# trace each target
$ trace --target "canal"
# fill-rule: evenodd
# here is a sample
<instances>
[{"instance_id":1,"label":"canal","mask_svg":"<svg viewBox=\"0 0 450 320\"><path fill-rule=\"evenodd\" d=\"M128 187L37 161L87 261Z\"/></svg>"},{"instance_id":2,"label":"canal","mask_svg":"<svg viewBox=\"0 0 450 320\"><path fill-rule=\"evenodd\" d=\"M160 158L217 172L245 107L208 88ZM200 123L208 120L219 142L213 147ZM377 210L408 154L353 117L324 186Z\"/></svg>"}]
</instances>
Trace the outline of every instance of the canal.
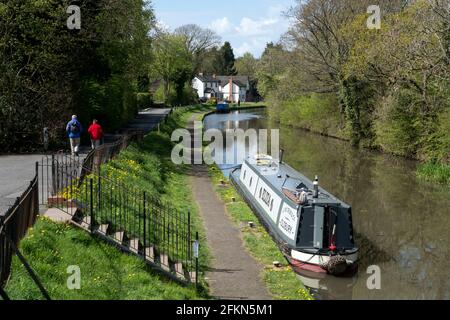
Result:
<instances>
[{"instance_id":1,"label":"canal","mask_svg":"<svg viewBox=\"0 0 450 320\"><path fill-rule=\"evenodd\" d=\"M319 174L321 186L334 195L352 206L356 241L360 248L359 272L356 276L349 278L337 278L326 275L323 279L301 276L297 276L317 299L450 299L450 259L449 255L450 231L450 187L422 181L415 176L416 162L371 151L355 149L347 142L288 127L281 127L267 118L264 110L259 109L223 115L210 115L205 120L205 129L215 128L224 131L228 129L280 129L280 146L285 150L284 161L311 179ZM369 290L367 283L373 283L367 270L373 270L371 266L377 266L381 271L381 289ZM228 164L221 167L226 175L234 164ZM228 145L228 150L237 147Z\"/></svg>"}]
</instances>

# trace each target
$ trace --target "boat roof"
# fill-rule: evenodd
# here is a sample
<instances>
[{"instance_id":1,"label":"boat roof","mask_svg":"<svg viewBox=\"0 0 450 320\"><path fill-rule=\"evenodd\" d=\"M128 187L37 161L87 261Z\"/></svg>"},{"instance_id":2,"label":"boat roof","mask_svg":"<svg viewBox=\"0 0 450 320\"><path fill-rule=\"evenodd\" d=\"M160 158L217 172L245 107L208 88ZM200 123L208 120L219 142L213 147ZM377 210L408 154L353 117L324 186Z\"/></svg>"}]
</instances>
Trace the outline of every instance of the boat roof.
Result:
<instances>
[{"instance_id":1,"label":"boat roof","mask_svg":"<svg viewBox=\"0 0 450 320\"><path fill-rule=\"evenodd\" d=\"M258 156L248 157L245 162L265 180L268 184L273 186L278 191L282 193L282 189L285 188L296 191L300 185L308 191L312 191L314 187L313 181L312 181L285 163L279 163L275 161L270 156L256 155ZM340 205L344 207L350 207L350 206L337 198L319 186L319 197L311 199L312 203L320 205Z\"/></svg>"}]
</instances>

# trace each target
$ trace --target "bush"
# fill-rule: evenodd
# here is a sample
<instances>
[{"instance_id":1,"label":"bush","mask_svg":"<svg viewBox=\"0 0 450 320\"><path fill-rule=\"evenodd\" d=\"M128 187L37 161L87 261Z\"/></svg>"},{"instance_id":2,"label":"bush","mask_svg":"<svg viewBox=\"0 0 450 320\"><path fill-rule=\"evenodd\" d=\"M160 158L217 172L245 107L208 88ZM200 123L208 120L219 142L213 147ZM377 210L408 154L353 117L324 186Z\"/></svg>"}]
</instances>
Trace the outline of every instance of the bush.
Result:
<instances>
[{"instance_id":1,"label":"bush","mask_svg":"<svg viewBox=\"0 0 450 320\"><path fill-rule=\"evenodd\" d=\"M401 156L412 157L416 156L419 145L419 135L421 131L421 119L419 117L418 105L414 97L409 91L401 90L384 99L377 113L377 120L375 121L376 143L380 146L383 151Z\"/></svg>"},{"instance_id":2,"label":"bush","mask_svg":"<svg viewBox=\"0 0 450 320\"><path fill-rule=\"evenodd\" d=\"M339 137L343 135L339 127L340 120L339 117L338 103L335 95L321 94L312 94L308 96L300 96L283 103L281 107L280 119L281 123L310 130L317 133Z\"/></svg>"},{"instance_id":3,"label":"bush","mask_svg":"<svg viewBox=\"0 0 450 320\"><path fill-rule=\"evenodd\" d=\"M154 104L153 103L153 99L151 94L149 93L138 93L136 94L137 106L138 110L149 109L147 108L152 108Z\"/></svg>"},{"instance_id":4,"label":"bush","mask_svg":"<svg viewBox=\"0 0 450 320\"><path fill-rule=\"evenodd\" d=\"M206 103L206 105L211 106L216 106L218 102L217 98L213 97L209 99L208 99Z\"/></svg>"}]
</instances>

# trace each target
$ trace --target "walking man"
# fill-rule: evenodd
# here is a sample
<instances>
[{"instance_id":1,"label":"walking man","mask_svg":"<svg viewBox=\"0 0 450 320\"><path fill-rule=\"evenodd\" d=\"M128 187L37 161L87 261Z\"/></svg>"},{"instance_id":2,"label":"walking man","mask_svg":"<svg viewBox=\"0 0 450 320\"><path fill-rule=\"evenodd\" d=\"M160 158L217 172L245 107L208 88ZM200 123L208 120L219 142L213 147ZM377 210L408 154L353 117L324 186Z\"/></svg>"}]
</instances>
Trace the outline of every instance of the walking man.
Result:
<instances>
[{"instance_id":1,"label":"walking man","mask_svg":"<svg viewBox=\"0 0 450 320\"><path fill-rule=\"evenodd\" d=\"M77 116L73 114L72 119L66 126L66 131L69 137L70 141L72 155L79 156L79 151L80 141L82 129L81 123L77 120Z\"/></svg>"},{"instance_id":2,"label":"walking man","mask_svg":"<svg viewBox=\"0 0 450 320\"><path fill-rule=\"evenodd\" d=\"M103 137L103 130L101 126L99 125L97 120L95 119L94 118L92 125L89 127L88 132L91 138L92 148L92 149L96 149L97 148L101 145L101 141Z\"/></svg>"}]
</instances>

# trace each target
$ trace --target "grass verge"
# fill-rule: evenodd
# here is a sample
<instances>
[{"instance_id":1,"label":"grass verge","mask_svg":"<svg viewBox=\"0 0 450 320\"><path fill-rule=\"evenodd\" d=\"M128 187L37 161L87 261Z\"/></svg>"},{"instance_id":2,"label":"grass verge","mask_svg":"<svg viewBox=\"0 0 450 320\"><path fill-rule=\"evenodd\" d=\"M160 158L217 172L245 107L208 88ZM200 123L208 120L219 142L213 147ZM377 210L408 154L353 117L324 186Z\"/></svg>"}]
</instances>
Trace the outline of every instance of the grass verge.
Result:
<instances>
[{"instance_id":1,"label":"grass verge","mask_svg":"<svg viewBox=\"0 0 450 320\"><path fill-rule=\"evenodd\" d=\"M42 216L21 244L21 250L48 291L51 298L55 300L182 300L200 299L206 296L199 295L193 286L184 287L154 272L139 258L122 253L115 248L81 230L66 224L57 224ZM14 257L12 278L5 289L13 300L32 300L43 299L42 295L27 273L18 259ZM67 286L68 277L72 275L66 272L69 266L78 266L80 271L81 286L80 290L69 290Z\"/></svg>"},{"instance_id":2,"label":"grass verge","mask_svg":"<svg viewBox=\"0 0 450 320\"><path fill-rule=\"evenodd\" d=\"M418 166L417 171L417 175L423 179L436 182L443 184L450 184L450 165L446 164L425 163L427 164L422 164Z\"/></svg>"}]
</instances>

